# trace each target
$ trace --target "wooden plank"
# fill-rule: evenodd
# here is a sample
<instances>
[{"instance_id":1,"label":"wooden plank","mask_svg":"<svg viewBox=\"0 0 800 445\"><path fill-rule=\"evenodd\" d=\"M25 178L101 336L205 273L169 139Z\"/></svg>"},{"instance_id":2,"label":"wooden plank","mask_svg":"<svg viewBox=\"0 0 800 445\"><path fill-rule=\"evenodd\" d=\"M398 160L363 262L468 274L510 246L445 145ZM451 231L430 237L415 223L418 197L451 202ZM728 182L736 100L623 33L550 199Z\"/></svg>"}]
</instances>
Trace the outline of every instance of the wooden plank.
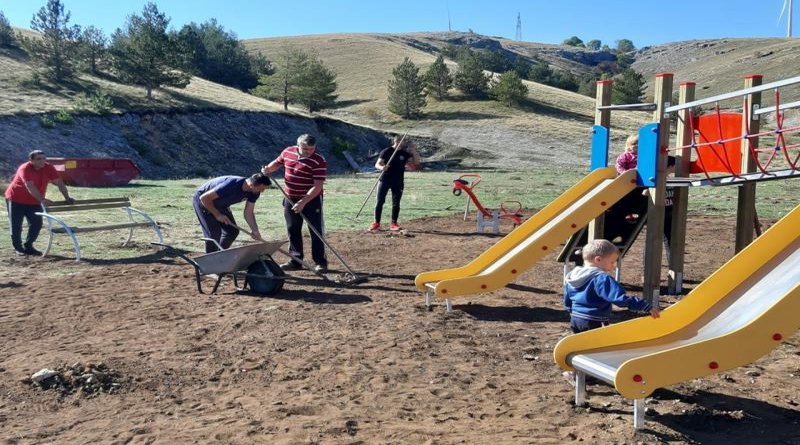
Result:
<instances>
[{"instance_id":1,"label":"wooden plank","mask_svg":"<svg viewBox=\"0 0 800 445\"><path fill-rule=\"evenodd\" d=\"M611 105L613 80L601 80L596 82L596 102L595 125L600 125L610 130L611 111L610 106ZM589 223L588 228L588 240L591 241L597 239L602 238L605 231L604 226L604 215L602 214ZM605 165L608 165L608 153L606 153L606 160Z\"/></svg>"},{"instance_id":2,"label":"wooden plank","mask_svg":"<svg viewBox=\"0 0 800 445\"><path fill-rule=\"evenodd\" d=\"M356 171L360 171L362 169L361 168L358 163L357 163L349 152L345 151L343 154L345 158L351 167L352 168Z\"/></svg>"},{"instance_id":3,"label":"wooden plank","mask_svg":"<svg viewBox=\"0 0 800 445\"><path fill-rule=\"evenodd\" d=\"M125 202L130 202L129 197L117 197L113 198L104 198L81 200L75 200L75 202L71 204L66 201L55 201L52 205L47 207L56 207L72 205L76 205L93 204L102 203Z\"/></svg>"},{"instance_id":4,"label":"wooden plank","mask_svg":"<svg viewBox=\"0 0 800 445\"><path fill-rule=\"evenodd\" d=\"M147 227L152 225L146 222L136 222L134 223L130 223L112 224L99 226L81 227L70 227L74 233L80 233L98 231L113 230L129 228L136 227ZM57 228L53 228L51 232L58 233L64 233L67 231L62 227Z\"/></svg>"},{"instance_id":5,"label":"wooden plank","mask_svg":"<svg viewBox=\"0 0 800 445\"><path fill-rule=\"evenodd\" d=\"M645 245L643 297L655 304L659 302L661 272L664 217L665 211L664 202L666 179L665 171L667 162L666 155L658 153L657 158L655 187L649 188L649 197L646 238ZM653 117L654 121L661 123L656 150L661 151L661 147L668 147L670 132L670 115L664 111L666 107L671 100L673 84L673 75L669 73L661 73L656 75L654 86L654 96L657 107Z\"/></svg>"},{"instance_id":6,"label":"wooden plank","mask_svg":"<svg viewBox=\"0 0 800 445\"><path fill-rule=\"evenodd\" d=\"M739 252L752 242L754 238L754 229L753 222L756 217L755 203L756 197L756 183L745 183L740 186L738 192L736 236L735 252ZM743 106L749 107L744 112L744 116L750 116L749 122L743 119L741 134L746 134L748 123L750 134L758 133L760 128L758 117L752 113L753 106L761 104L761 92L756 92L744 97ZM747 137L741 143L742 159L741 174L756 172L756 163L750 154L750 150ZM757 87L762 84L762 75L747 75L745 79L745 89ZM758 138L749 138L754 148L758 148Z\"/></svg>"},{"instance_id":7,"label":"wooden plank","mask_svg":"<svg viewBox=\"0 0 800 445\"><path fill-rule=\"evenodd\" d=\"M674 190L670 252L671 252L668 277L668 293L681 295L685 260L685 244L687 224L688 204L689 192L687 187L681 187ZM678 112L678 119L675 146L684 147L678 155L675 170L675 178L688 178L692 151L691 147L686 147L692 142L691 126L688 121L689 117L689 109L685 109ZM693 101L695 97L695 82L682 82L679 87L679 103L682 104Z\"/></svg>"},{"instance_id":8,"label":"wooden plank","mask_svg":"<svg viewBox=\"0 0 800 445\"><path fill-rule=\"evenodd\" d=\"M88 210L94 210L110 208L123 208L131 206L129 202L125 201L125 202L110 203L98 204L78 205L74 205L55 207L47 207L47 213L58 213L79 211Z\"/></svg>"}]
</instances>

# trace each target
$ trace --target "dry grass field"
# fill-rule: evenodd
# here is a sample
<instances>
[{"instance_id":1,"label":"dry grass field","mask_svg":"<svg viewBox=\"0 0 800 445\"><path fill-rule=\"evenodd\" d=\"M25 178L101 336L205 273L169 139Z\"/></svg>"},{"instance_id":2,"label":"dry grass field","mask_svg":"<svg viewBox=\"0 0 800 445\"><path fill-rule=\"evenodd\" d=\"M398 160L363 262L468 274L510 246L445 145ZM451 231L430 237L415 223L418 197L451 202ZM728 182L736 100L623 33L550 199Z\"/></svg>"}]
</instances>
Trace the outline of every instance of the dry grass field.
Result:
<instances>
[{"instance_id":1,"label":"dry grass field","mask_svg":"<svg viewBox=\"0 0 800 445\"><path fill-rule=\"evenodd\" d=\"M730 91L743 84L743 76L750 74L762 74L765 83L800 75L798 64L800 60L800 42L796 39L770 38L752 39L721 39L678 42L645 48L638 52L633 68L640 72L649 79L659 72L674 72L676 82L693 81L697 83L697 97L702 98ZM771 94L763 94L764 103L772 103ZM796 96L800 88L784 90L784 94L792 93ZM647 94L652 94L652 84L648 84Z\"/></svg>"}]
</instances>

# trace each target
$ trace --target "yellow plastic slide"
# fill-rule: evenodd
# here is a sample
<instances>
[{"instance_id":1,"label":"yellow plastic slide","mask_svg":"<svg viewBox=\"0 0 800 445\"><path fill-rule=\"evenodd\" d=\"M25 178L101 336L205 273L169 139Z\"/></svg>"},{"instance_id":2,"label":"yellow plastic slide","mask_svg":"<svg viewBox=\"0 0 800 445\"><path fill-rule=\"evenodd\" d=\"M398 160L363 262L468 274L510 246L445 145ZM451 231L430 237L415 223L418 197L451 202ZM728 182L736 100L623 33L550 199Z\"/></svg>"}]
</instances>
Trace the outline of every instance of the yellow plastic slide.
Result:
<instances>
[{"instance_id":1,"label":"yellow plastic slide","mask_svg":"<svg viewBox=\"0 0 800 445\"><path fill-rule=\"evenodd\" d=\"M566 337L559 342L554 351L554 359L562 369L577 369L614 385L625 398L640 399L649 395L656 389L745 365L766 354L790 337L800 328L800 215L799 205L699 285L682 300L663 312L660 318L645 317Z\"/></svg>"},{"instance_id":2,"label":"yellow plastic slide","mask_svg":"<svg viewBox=\"0 0 800 445\"><path fill-rule=\"evenodd\" d=\"M448 298L491 291L502 287L511 282L547 254L557 248L559 244L602 213L636 187L636 172L632 170L618 176L614 168L602 168L592 172L552 202L468 264L462 267L421 273L414 280L418 289L425 290L427 285L433 287L435 297Z\"/></svg>"}]
</instances>

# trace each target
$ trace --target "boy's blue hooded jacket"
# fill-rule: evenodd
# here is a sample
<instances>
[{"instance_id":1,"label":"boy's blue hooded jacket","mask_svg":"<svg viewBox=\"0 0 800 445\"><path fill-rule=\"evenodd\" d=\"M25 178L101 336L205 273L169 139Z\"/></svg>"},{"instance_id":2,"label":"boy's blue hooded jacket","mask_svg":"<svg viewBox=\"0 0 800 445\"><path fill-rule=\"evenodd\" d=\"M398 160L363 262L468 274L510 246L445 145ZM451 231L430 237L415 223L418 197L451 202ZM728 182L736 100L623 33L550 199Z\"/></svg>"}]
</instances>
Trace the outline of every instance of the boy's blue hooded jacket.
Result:
<instances>
[{"instance_id":1,"label":"boy's blue hooded jacket","mask_svg":"<svg viewBox=\"0 0 800 445\"><path fill-rule=\"evenodd\" d=\"M571 316L594 321L608 322L612 309L612 304L622 307L626 307L634 311L648 311L652 308L650 303L639 298L625 296L624 290L621 285L603 270L594 266L576 267L565 276L564 285L564 305Z\"/></svg>"}]
</instances>

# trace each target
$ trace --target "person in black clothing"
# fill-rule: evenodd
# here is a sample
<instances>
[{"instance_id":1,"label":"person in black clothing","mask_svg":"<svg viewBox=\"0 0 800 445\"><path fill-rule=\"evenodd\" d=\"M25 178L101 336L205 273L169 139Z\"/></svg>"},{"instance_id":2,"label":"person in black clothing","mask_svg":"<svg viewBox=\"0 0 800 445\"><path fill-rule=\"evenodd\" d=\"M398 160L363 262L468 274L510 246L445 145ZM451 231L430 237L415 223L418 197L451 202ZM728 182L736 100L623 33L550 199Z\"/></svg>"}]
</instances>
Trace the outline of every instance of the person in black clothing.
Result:
<instances>
[{"instance_id":1,"label":"person in black clothing","mask_svg":"<svg viewBox=\"0 0 800 445\"><path fill-rule=\"evenodd\" d=\"M397 231L401 229L398 223L400 206L404 185L404 171L418 168L421 162L416 145L405 137L395 136L393 140L393 145L381 151L374 167L382 172L379 180L376 205L374 212L374 220L368 231L380 230L382 209L390 189L392 193L392 208L390 230Z\"/></svg>"}]
</instances>

